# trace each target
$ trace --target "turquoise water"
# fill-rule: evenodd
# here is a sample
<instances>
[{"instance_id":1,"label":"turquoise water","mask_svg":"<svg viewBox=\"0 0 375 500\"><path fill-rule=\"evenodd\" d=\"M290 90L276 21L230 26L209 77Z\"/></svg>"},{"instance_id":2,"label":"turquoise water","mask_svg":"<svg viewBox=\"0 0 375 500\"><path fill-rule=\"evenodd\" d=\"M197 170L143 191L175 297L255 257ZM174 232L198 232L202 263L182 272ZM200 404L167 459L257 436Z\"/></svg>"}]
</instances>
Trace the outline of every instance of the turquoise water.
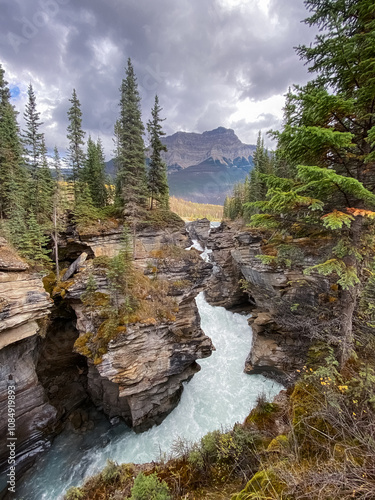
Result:
<instances>
[{"instance_id":1,"label":"turquoise water","mask_svg":"<svg viewBox=\"0 0 375 500\"><path fill-rule=\"evenodd\" d=\"M27 500L59 500L71 485L79 485L87 477L101 470L109 457L119 463L128 462L142 463L160 459L161 454L169 454L174 441L180 436L194 442L208 432L216 429L232 427L234 423L243 421L255 404L257 395L263 392L271 398L281 390L282 386L259 375L247 375L243 373L244 363L251 346L251 330L247 323L247 317L242 315L230 312L221 307L214 307L207 304L202 292L196 299L201 319L202 329L212 340L216 348L211 357L198 361L202 368L184 388L180 403L176 408L162 423L141 434L137 434L123 424L114 427L102 416L96 423L95 429L82 436L66 431L56 438L51 448L45 453L25 480L23 485L19 485L16 498Z\"/></svg>"}]
</instances>

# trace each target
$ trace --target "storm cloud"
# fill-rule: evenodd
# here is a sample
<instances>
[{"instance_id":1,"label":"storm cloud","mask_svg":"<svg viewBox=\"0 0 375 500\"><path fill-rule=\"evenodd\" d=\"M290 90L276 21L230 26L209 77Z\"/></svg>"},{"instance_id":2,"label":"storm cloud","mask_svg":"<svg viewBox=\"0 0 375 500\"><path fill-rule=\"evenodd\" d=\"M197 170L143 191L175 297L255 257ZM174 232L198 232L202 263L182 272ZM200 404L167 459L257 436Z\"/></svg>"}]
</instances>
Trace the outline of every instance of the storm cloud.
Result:
<instances>
[{"instance_id":1,"label":"storm cloud","mask_svg":"<svg viewBox=\"0 0 375 500\"><path fill-rule=\"evenodd\" d=\"M144 122L149 118L155 92L159 95L165 119L164 128L168 134L181 130L200 132L221 126L232 127L244 143L255 143L258 131L278 127L282 116L283 96L292 83L305 83L308 78L307 70L292 47L313 41L314 32L301 21L308 16L302 0L177 0L43 0L31 2L27 0L2 0L0 23L0 59L12 88L20 88L14 95L14 103L20 114L21 125L28 83L33 83L48 145L51 149L56 144L63 153L66 146L67 112L72 89L76 89L83 110L83 128L95 138L99 136L103 139L107 157L111 156L113 126L118 114L119 89L128 56L132 59L140 88Z\"/></svg>"}]
</instances>

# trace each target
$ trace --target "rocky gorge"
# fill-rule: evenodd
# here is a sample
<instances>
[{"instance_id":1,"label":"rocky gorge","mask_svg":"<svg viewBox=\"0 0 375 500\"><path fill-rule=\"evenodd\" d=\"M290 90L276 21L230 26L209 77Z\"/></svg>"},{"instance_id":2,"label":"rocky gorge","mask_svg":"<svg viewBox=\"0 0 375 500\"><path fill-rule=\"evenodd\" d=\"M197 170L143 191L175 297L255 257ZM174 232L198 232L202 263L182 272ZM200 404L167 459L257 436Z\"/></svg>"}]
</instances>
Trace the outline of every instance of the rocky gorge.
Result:
<instances>
[{"instance_id":1,"label":"rocky gorge","mask_svg":"<svg viewBox=\"0 0 375 500\"><path fill-rule=\"evenodd\" d=\"M190 232L203 246L207 246L212 252L212 259L215 264L214 271L205 292L207 301L212 305L223 306L231 310L242 309L246 306L251 308L251 316L249 320L253 333L252 347L245 365L245 373L261 373L274 378L287 385L295 378L295 370L305 363L308 349L312 341L311 337L304 334L304 324L310 326L306 311L310 309L312 316L316 315L316 309L327 303L332 308L337 300L338 290L328 279L317 275L305 276L304 269L317 263L331 243L319 241L314 244L307 238L299 238L284 245L286 257L271 263L263 263L259 256L272 252L271 246L267 244L267 237L258 230L248 228L239 222L224 222L217 228L210 230L208 221L201 220L194 223ZM294 311L303 303L305 312L298 325L296 315L288 324L288 308Z\"/></svg>"},{"instance_id":2,"label":"rocky gorge","mask_svg":"<svg viewBox=\"0 0 375 500\"><path fill-rule=\"evenodd\" d=\"M105 303L109 292L104 260L118 254L121 243L122 227L116 224L104 230L80 235L73 228L61 239L60 250L65 262L73 264L62 273L64 279L56 285L51 277L44 277L45 292L41 276L33 270L8 247L5 240L0 240L1 372L0 400L2 413L0 428L2 444L6 442L7 430L7 385L9 379L14 380L16 391L17 467L19 475L30 466L38 454L48 446L51 438L68 424L77 432L83 431L92 425L87 416L87 405L94 404L111 418L122 418L131 426L141 431L161 421L177 405L182 389L182 382L191 378L200 368L195 360L209 356L214 348L210 340L202 331L194 299L211 273L212 265L201 260L197 252L184 250L191 242L185 231L185 223L179 218L171 227L140 227L135 238L134 252L137 275L144 286L140 293L149 317L135 318L133 323L115 333L116 338L108 342L107 348L99 363L79 352L76 341L89 333L95 335L103 320L101 314L84 305L81 298L86 288L88 277L93 275L97 285L97 294ZM8 449L2 447L0 458L2 471L7 469Z\"/></svg>"},{"instance_id":3,"label":"rocky gorge","mask_svg":"<svg viewBox=\"0 0 375 500\"><path fill-rule=\"evenodd\" d=\"M307 287L299 285L307 278L303 275L303 267L290 269L263 264L256 256L264 252L264 239L260 233L234 224L211 228L208 220L200 220L186 225L177 219L169 226L138 225L133 247L139 285L138 294L144 313L125 327L117 326L116 334L105 344L105 349L96 356L90 351L92 339L100 339L106 317L105 307L110 292L107 274L108 260L121 250L122 226L117 223L80 234L72 228L61 240L61 252L67 263L73 263L64 273L64 280L55 287L46 276L44 283L49 293L44 290L41 277L37 275L2 242L1 250L2 310L1 338L2 374L1 404L6 416L6 385L9 375L15 378L17 386L17 425L19 470L26 469L62 428L67 425L75 432L83 432L92 425L86 409L93 404L111 419L121 418L130 426L141 432L159 422L178 404L183 382L190 379L200 368L196 361L209 356L215 347L201 329L195 298L204 289L209 304L235 310L252 310L253 345L245 367L246 373L266 373L287 384L290 375L306 354L308 341L278 323L277 313L279 299L283 298L294 304L304 301L314 304L318 297ZM82 298L87 288L90 277L96 281L95 307L89 307ZM196 250L186 250L194 239L212 252L209 262L203 261ZM7 427L5 418L1 423L2 437L6 437ZM6 468L6 449L1 454L2 468ZM325 292L332 295L329 283L324 282Z\"/></svg>"}]
</instances>

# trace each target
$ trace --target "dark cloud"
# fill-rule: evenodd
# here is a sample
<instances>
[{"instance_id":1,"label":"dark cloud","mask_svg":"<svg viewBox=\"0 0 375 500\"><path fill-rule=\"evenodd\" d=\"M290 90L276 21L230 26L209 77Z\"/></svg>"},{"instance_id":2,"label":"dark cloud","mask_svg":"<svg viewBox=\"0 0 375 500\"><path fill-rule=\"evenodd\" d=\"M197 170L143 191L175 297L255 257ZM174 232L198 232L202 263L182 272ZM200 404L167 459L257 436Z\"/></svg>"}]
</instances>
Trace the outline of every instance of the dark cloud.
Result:
<instances>
[{"instance_id":1,"label":"dark cloud","mask_svg":"<svg viewBox=\"0 0 375 500\"><path fill-rule=\"evenodd\" d=\"M229 9L228 0L157 0L40 0L36 3L25 0L3 0L0 22L0 45L3 65L9 81L21 88L21 98L16 104L22 112L25 99L25 91L29 82L33 84L43 119L48 144L51 148L56 143L62 150L66 145L66 115L72 90L76 89L82 105L84 127L87 132L103 138L107 155L110 155L112 133L118 110L119 89L127 58L131 57L136 71L141 95L144 121L148 119L155 93L158 93L166 120L164 129L169 133L181 130L201 132L221 125L230 126L242 137L254 142L258 130L280 123L279 113L266 109L257 116L235 120L229 118L246 99L255 102L285 93L289 85L307 81L307 71L294 52L293 47L312 40L314 34L301 20L307 16L302 0L270 0L269 15L257 5L265 0L237 2L238 6Z\"/></svg>"}]
</instances>

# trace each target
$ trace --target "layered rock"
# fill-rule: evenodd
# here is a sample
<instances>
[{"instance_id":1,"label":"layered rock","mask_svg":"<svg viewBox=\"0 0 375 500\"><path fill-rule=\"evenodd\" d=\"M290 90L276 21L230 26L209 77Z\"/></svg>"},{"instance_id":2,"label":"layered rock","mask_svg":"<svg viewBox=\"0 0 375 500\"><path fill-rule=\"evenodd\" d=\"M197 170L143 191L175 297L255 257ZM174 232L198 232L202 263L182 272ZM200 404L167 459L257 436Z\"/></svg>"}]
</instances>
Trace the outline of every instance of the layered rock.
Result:
<instances>
[{"instance_id":1,"label":"layered rock","mask_svg":"<svg viewBox=\"0 0 375 500\"><path fill-rule=\"evenodd\" d=\"M185 168L190 166L199 164L210 158L214 161L226 165L233 165L236 160L244 159L248 163L255 150L255 146L242 143L233 130L220 127L214 130L205 132L201 134L197 133L178 132L170 136L165 137L163 140L167 147L168 151L163 154L169 170Z\"/></svg>"},{"instance_id":2,"label":"layered rock","mask_svg":"<svg viewBox=\"0 0 375 500\"><path fill-rule=\"evenodd\" d=\"M8 345L28 337L35 335L39 329L38 320L46 317L52 304L48 294L44 291L42 280L36 275L28 272L28 265L13 252L6 244L5 240L0 240L0 349Z\"/></svg>"},{"instance_id":3,"label":"layered rock","mask_svg":"<svg viewBox=\"0 0 375 500\"><path fill-rule=\"evenodd\" d=\"M213 275L209 281L205 293L206 299L211 305L229 308L244 304L248 302L248 297L241 287L240 281L243 277L240 267L232 256L232 252L235 242L234 238L238 230L235 226L229 227L226 223L222 223L220 227L212 229L207 243L208 247L212 250L213 260L215 264Z\"/></svg>"},{"instance_id":4,"label":"layered rock","mask_svg":"<svg viewBox=\"0 0 375 500\"><path fill-rule=\"evenodd\" d=\"M93 359L88 359L88 390L94 403L110 417L121 417L130 425L141 431L162 420L177 405L182 389L182 382L188 380L199 368L195 360L209 356L213 348L211 341L201 330L199 316L195 302L195 296L203 289L204 283L211 273L212 265L201 260L196 251L188 252L175 245L164 245L166 241L186 245L189 239L180 232L160 232L147 229L136 235L140 241L136 248L144 248L144 254L139 253L140 259L136 261L137 267L155 279L166 283L167 293L175 305L176 312L168 319L160 320L149 318L127 325L123 332L110 341L106 352L98 364L94 364ZM97 289L104 297L109 295L106 274L96 267L90 261L85 263L65 289L65 299L75 311L77 318L76 326L82 336L90 332L95 334L100 326L100 320L92 315L82 303L80 297L85 290L89 274L93 272L97 285ZM151 296L145 299L153 300Z\"/></svg>"},{"instance_id":5,"label":"layered rock","mask_svg":"<svg viewBox=\"0 0 375 500\"><path fill-rule=\"evenodd\" d=\"M330 289L328 280L320 277L308 277L303 274L304 267L317 263L319 257L308 253L297 266L295 261L292 267L266 265L256 256L262 254L263 236L256 230L245 230L236 224L224 224L219 228L212 231L207 244L212 248L214 261L218 263L218 270L211 279L206 294L207 299L211 304L231 307L239 300L243 300L242 290L246 290L249 302L256 307L252 312L252 317L249 321L253 331L252 348L246 362L245 371L249 373L259 373L270 372L287 375L304 363L307 349L312 340L293 328L289 329L278 323L281 313L291 307L317 306L321 295L328 294ZM307 242L295 240L294 245Z\"/></svg>"},{"instance_id":6,"label":"layered rock","mask_svg":"<svg viewBox=\"0 0 375 500\"><path fill-rule=\"evenodd\" d=\"M110 258L118 254L121 248L123 236L123 226L120 221L114 220L109 224L101 225L100 221L91 228L86 229L85 232L78 233L74 228L70 227L64 235L60 243L60 250L62 259L73 260L77 259L83 252L86 253L88 258L92 258L102 256L106 256ZM154 224L140 223L136 226L136 232L134 256L136 260L141 260L146 258L152 250L156 250L162 246L171 244L183 247L188 247L189 241L185 229L185 225L182 219L178 220L177 217L172 227L158 227Z\"/></svg>"},{"instance_id":7,"label":"layered rock","mask_svg":"<svg viewBox=\"0 0 375 500\"><path fill-rule=\"evenodd\" d=\"M56 412L55 408L49 404L44 389L40 383L36 371L38 338L37 334L43 326L52 304L48 294L44 290L40 277L29 272L27 264L21 259L7 246L5 241L1 239L0 244L0 400L0 441L6 444L7 434L7 382L11 377L16 387L16 430L17 444L16 451L19 471L31 461L43 449L49 444L46 435L50 433L55 422ZM0 467L4 469L9 454L6 448L2 446L0 454Z\"/></svg>"},{"instance_id":8,"label":"layered rock","mask_svg":"<svg viewBox=\"0 0 375 500\"><path fill-rule=\"evenodd\" d=\"M203 248L206 246L207 242L210 232L210 221L205 218L190 222L186 224L186 229L189 235L190 239L196 240L200 243Z\"/></svg>"}]
</instances>

